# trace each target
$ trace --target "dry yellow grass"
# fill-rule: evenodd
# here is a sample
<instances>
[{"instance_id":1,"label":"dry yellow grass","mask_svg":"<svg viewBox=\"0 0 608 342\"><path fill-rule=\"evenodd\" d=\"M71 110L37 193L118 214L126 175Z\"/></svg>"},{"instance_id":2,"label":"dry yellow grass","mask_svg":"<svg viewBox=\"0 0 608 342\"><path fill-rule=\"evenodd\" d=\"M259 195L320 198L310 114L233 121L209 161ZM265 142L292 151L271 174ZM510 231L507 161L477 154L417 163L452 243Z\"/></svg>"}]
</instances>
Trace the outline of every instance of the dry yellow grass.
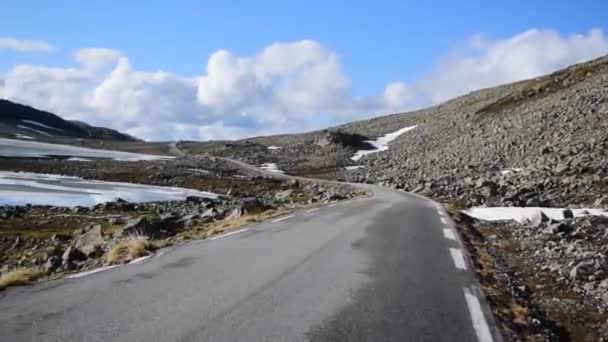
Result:
<instances>
[{"instance_id":1,"label":"dry yellow grass","mask_svg":"<svg viewBox=\"0 0 608 342\"><path fill-rule=\"evenodd\" d=\"M156 250L156 245L145 237L136 235L133 235L121 240L109 251L106 259L109 264L114 264L122 262L127 262L146 255L151 251Z\"/></svg>"},{"instance_id":2,"label":"dry yellow grass","mask_svg":"<svg viewBox=\"0 0 608 342\"><path fill-rule=\"evenodd\" d=\"M24 268L11 271L0 276L0 291L10 286L21 285L29 284L39 278L43 273L41 270L34 268Z\"/></svg>"}]
</instances>

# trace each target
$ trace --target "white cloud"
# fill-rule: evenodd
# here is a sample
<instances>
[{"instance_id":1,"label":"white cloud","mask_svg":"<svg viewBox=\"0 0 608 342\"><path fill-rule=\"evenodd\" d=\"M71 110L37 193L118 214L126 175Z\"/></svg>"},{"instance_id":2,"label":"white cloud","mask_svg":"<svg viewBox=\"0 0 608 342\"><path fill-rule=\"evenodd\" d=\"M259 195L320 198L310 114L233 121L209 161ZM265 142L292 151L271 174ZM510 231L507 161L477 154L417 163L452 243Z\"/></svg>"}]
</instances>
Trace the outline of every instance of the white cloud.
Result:
<instances>
[{"instance_id":1,"label":"white cloud","mask_svg":"<svg viewBox=\"0 0 608 342\"><path fill-rule=\"evenodd\" d=\"M22 40L13 38L5 37L0 37L0 49L6 49L13 50L21 52L49 52L54 50L54 47L50 44L46 42L42 41L28 40Z\"/></svg>"},{"instance_id":2,"label":"white cloud","mask_svg":"<svg viewBox=\"0 0 608 342\"><path fill-rule=\"evenodd\" d=\"M104 48L85 48L78 50L75 59L82 64L84 67L95 71L103 67L114 64L123 56L121 52L116 50Z\"/></svg>"},{"instance_id":3,"label":"white cloud","mask_svg":"<svg viewBox=\"0 0 608 342\"><path fill-rule=\"evenodd\" d=\"M474 36L466 47L442 60L434 69L412 85L412 98L415 98L416 105L425 105L431 103L437 103L478 89L535 77L551 72L569 65L598 57L608 53L608 40L600 29L594 29L585 34L578 34L565 37L552 30L544 30L532 29L504 40L492 41L481 35Z\"/></svg>"},{"instance_id":4,"label":"white cloud","mask_svg":"<svg viewBox=\"0 0 608 342\"><path fill-rule=\"evenodd\" d=\"M352 93L351 80L343 70L337 53L317 42L309 40L287 43L275 43L248 57L236 56L225 50L218 50L207 60L204 74L191 77L183 77L163 71L134 71L128 58L117 50L93 48L79 50L75 56L78 66L70 68L53 68L31 65L18 65L6 75L4 85L0 85L0 96L57 113L69 118L84 120L92 124L110 126L147 139L221 139L319 128L326 125L433 104L477 89L537 76L568 65L608 53L608 41L600 29L565 37L552 30L530 30L503 40L492 40L482 35L476 35L443 59L420 79L409 84L398 81L390 82L379 93L357 98Z\"/></svg>"}]
</instances>

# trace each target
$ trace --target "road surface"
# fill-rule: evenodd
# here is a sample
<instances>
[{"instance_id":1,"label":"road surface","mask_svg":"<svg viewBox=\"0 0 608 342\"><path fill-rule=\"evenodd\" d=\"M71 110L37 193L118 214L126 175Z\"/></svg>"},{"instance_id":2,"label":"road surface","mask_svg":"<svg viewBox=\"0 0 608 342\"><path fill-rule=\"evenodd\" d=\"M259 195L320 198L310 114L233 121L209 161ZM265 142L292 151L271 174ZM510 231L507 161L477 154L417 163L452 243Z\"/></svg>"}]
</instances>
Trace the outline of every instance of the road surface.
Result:
<instances>
[{"instance_id":1,"label":"road surface","mask_svg":"<svg viewBox=\"0 0 608 342\"><path fill-rule=\"evenodd\" d=\"M31 287L11 288L0 294L0 341L374 341L491 341L500 339L484 314L485 308L476 295L474 279L462 253L462 247L442 210L435 203L401 191L369 186L376 196L301 212L244 229L233 234L191 243L134 265L127 265L80 278L57 281Z\"/></svg>"}]
</instances>

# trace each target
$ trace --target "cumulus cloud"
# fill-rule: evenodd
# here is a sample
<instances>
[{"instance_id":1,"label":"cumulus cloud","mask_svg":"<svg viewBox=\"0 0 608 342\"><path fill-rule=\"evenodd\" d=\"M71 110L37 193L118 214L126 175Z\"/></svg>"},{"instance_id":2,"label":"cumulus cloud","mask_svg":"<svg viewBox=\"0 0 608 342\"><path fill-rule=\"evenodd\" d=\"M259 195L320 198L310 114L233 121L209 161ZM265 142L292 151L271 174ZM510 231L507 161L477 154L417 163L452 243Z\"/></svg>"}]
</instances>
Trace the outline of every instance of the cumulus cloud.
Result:
<instances>
[{"instance_id":1,"label":"cumulus cloud","mask_svg":"<svg viewBox=\"0 0 608 342\"><path fill-rule=\"evenodd\" d=\"M600 29L594 29L585 34L577 34L565 37L552 30L544 30L532 29L503 40L493 41L482 35L473 36L465 47L441 60L435 68L412 85L412 97L418 105L425 105L431 103L437 103L478 89L535 77L551 72L569 65L598 57L608 53L608 40Z\"/></svg>"},{"instance_id":2,"label":"cumulus cloud","mask_svg":"<svg viewBox=\"0 0 608 342\"><path fill-rule=\"evenodd\" d=\"M78 62L82 64L86 68L95 71L103 67L114 64L123 56L121 52L116 50L105 48L84 48L77 51L75 58Z\"/></svg>"},{"instance_id":3,"label":"cumulus cloud","mask_svg":"<svg viewBox=\"0 0 608 342\"><path fill-rule=\"evenodd\" d=\"M65 117L112 127L146 139L222 139L320 128L327 125L434 104L473 90L541 75L573 63L584 61L608 53L608 41L601 30L592 30L585 34L563 36L554 31L533 29L502 40L493 40L482 35L477 35L445 57L419 79L409 84L397 80L389 83L375 94L359 97L352 95L351 80L344 71L336 52L312 40L272 44L253 56L237 56L226 50L218 50L208 58L203 74L192 77L183 77L164 71L140 71L133 68L127 56L116 50L97 48L81 49L76 54L77 66L70 68L52 68L34 65L19 65L9 72L0 88L0 96L57 113Z\"/></svg>"},{"instance_id":4,"label":"cumulus cloud","mask_svg":"<svg viewBox=\"0 0 608 342\"><path fill-rule=\"evenodd\" d=\"M54 47L50 44L46 42L42 41L28 40L23 40L7 37L0 37L0 49L5 49L17 51L22 52L49 52L54 50Z\"/></svg>"}]
</instances>

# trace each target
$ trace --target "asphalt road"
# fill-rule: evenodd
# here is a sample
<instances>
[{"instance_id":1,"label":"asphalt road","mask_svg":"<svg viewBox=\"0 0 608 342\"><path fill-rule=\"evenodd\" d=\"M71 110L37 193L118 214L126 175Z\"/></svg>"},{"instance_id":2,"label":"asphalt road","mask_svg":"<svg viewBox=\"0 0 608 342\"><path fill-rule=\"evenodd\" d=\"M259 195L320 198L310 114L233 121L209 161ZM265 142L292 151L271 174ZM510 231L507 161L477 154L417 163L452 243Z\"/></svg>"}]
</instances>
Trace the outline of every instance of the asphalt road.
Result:
<instances>
[{"instance_id":1,"label":"asphalt road","mask_svg":"<svg viewBox=\"0 0 608 342\"><path fill-rule=\"evenodd\" d=\"M329 206L253 226L231 235L192 243L172 249L138 264L123 266L76 279L67 279L30 287L11 288L0 294L0 341L341 341L490 341L499 339L483 314L484 308L477 300L474 280L463 259L457 258L462 248L448 222L434 203L404 192L371 186L376 196Z\"/></svg>"}]
</instances>

